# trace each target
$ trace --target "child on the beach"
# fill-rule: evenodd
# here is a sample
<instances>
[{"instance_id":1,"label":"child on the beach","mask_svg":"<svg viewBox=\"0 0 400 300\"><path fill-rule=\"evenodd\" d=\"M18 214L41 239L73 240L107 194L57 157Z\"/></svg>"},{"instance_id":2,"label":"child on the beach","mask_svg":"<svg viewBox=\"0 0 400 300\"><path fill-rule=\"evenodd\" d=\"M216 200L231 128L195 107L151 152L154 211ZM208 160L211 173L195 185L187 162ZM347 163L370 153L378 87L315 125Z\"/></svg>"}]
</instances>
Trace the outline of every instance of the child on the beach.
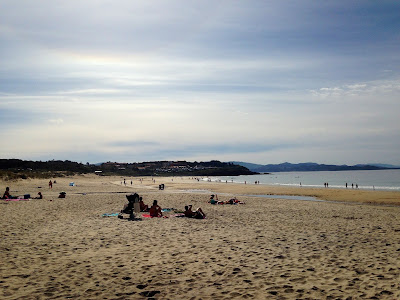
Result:
<instances>
[{"instance_id":1,"label":"child on the beach","mask_svg":"<svg viewBox=\"0 0 400 300\"><path fill-rule=\"evenodd\" d=\"M9 187L6 187L6 189L3 195L2 199L9 199L14 198L10 195L9 191Z\"/></svg>"}]
</instances>

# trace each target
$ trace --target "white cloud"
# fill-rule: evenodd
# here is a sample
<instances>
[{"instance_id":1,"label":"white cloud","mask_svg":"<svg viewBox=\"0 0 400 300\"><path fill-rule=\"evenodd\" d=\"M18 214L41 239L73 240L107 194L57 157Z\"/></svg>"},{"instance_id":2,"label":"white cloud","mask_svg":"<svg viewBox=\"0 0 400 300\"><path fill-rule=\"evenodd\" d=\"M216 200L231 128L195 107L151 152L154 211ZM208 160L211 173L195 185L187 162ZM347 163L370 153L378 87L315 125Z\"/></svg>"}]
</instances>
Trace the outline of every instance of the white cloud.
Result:
<instances>
[{"instance_id":1,"label":"white cloud","mask_svg":"<svg viewBox=\"0 0 400 300\"><path fill-rule=\"evenodd\" d=\"M60 118L56 119L51 119L50 118L49 123L57 125L60 125L64 123L64 120Z\"/></svg>"},{"instance_id":2,"label":"white cloud","mask_svg":"<svg viewBox=\"0 0 400 300\"><path fill-rule=\"evenodd\" d=\"M352 85L347 85L347 87L349 90L353 90L360 91L364 90L367 86L366 84L354 84Z\"/></svg>"}]
</instances>

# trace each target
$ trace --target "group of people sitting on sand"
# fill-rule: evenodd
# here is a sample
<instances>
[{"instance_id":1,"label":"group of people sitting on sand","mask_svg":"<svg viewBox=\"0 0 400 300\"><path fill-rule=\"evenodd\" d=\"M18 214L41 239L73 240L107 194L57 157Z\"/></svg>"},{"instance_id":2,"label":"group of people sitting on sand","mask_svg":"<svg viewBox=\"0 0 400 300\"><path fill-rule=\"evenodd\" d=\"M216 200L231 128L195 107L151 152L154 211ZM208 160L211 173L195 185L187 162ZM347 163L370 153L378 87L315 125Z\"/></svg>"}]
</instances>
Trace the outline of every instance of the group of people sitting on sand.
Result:
<instances>
[{"instance_id":1,"label":"group of people sitting on sand","mask_svg":"<svg viewBox=\"0 0 400 300\"><path fill-rule=\"evenodd\" d=\"M235 197L230 199L226 201L219 201L217 195L212 194L209 199L208 203L215 205L216 204L222 205L223 204L229 204L233 205L238 204L245 204L244 202L240 201Z\"/></svg>"},{"instance_id":2,"label":"group of people sitting on sand","mask_svg":"<svg viewBox=\"0 0 400 300\"><path fill-rule=\"evenodd\" d=\"M125 213L130 215L130 219L134 219L135 203L137 203L139 208L140 212L149 212L150 217L163 217L162 209L158 204L158 200L154 200L152 206L150 207L144 203L142 198L137 193L133 193L135 194L127 195L128 203L124 205L124 206L120 213ZM192 205L187 205L189 206L185 206L184 216L190 218L200 219L204 219L206 216L200 207L196 211L192 211Z\"/></svg>"},{"instance_id":3,"label":"group of people sitting on sand","mask_svg":"<svg viewBox=\"0 0 400 300\"><path fill-rule=\"evenodd\" d=\"M136 203L137 203L139 211L142 212L149 212L150 216L153 217L162 217L162 210L160 206L158 205L157 200L153 200L153 204L149 209L148 205L144 204L142 197L141 197L136 193L129 195L126 196L128 200L128 203L124 205L123 210L122 208L121 213L123 213L130 214L130 218L132 219L134 218L135 204Z\"/></svg>"},{"instance_id":4,"label":"group of people sitting on sand","mask_svg":"<svg viewBox=\"0 0 400 300\"><path fill-rule=\"evenodd\" d=\"M154 200L152 205L150 207L144 203L142 198L136 193L126 196L128 200L128 204L125 204L121 212L122 213L130 214L130 219L134 219L135 204L136 202L136 212L149 212L149 217L163 217L162 209L158 204L157 200ZM182 216L190 218L200 219L204 219L206 216L201 207L194 211L192 209L192 205L186 205ZM233 205L240 204L245 204L244 202L240 201L235 197L230 199L226 201L219 201L217 195L212 194L208 202L211 204L229 204ZM122 216L119 217L122 218Z\"/></svg>"},{"instance_id":5,"label":"group of people sitting on sand","mask_svg":"<svg viewBox=\"0 0 400 300\"><path fill-rule=\"evenodd\" d=\"M12 196L10 193L10 188L8 187L6 187L6 189L1 199L18 199L20 198L16 196ZM43 196L41 192L38 192L38 196L34 198L31 199L43 199Z\"/></svg>"}]
</instances>

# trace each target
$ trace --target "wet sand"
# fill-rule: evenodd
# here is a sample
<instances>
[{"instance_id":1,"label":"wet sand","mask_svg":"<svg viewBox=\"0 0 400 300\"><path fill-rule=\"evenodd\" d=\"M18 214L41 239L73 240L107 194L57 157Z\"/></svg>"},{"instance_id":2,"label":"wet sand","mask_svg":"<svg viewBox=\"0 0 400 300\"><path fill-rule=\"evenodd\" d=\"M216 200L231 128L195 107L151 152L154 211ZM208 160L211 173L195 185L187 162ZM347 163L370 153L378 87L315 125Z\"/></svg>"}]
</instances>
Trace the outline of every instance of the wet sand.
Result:
<instances>
[{"instance_id":1,"label":"wet sand","mask_svg":"<svg viewBox=\"0 0 400 300\"><path fill-rule=\"evenodd\" d=\"M15 182L0 182L1 192L9 185L13 195L36 194L41 190L45 199L13 202L0 201L0 262L0 298L7 299L218 299L400 299L400 193L376 191L291 188L225 183L204 182L189 178L155 178L156 182L146 177L142 182L135 178L126 178L126 187L121 177L101 177L89 175L70 178L58 178L52 189L48 189L48 180L23 180ZM206 220L201 220L173 217L174 211L166 212L167 218L141 218L137 221L101 216L105 213L117 213L127 201L125 195L138 192L148 205L156 198L161 207L182 210L187 203L202 208L207 215ZM263 198L246 196L268 194L313 196L318 199L340 202L321 202ZM247 204L239 205L212 205L207 202L211 193L218 194L219 200L227 200L235 196ZM65 199L56 198L61 190L68 194ZM165 190L157 189L160 183L165 183ZM69 182L75 182L76 186L69 186Z\"/></svg>"}]
</instances>

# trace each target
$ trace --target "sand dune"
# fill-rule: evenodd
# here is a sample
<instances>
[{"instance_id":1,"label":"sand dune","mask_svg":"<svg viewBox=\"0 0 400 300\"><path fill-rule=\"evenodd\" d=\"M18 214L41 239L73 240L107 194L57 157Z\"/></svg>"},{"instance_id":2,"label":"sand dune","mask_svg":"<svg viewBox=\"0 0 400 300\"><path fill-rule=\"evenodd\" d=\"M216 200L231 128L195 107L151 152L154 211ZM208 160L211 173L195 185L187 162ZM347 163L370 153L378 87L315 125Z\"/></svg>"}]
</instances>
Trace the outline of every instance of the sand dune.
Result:
<instances>
[{"instance_id":1,"label":"sand dune","mask_svg":"<svg viewBox=\"0 0 400 300\"><path fill-rule=\"evenodd\" d=\"M45 199L14 202L0 201L1 228L0 257L0 295L3 299L187 299L400 299L399 275L400 271L400 205L400 193L370 191L318 189L292 189L263 186L200 182L186 178L146 178L142 182L135 178L127 178L127 185L121 184L123 178L116 177L76 176L72 178L58 178L52 189L48 189L47 180L26 180L14 182L1 182L1 190L10 185L11 194L17 195L43 193ZM181 210L187 204L203 208L208 217L204 220L173 217L174 211L165 213L169 218L143 218L137 221L102 216L101 214L118 212L126 202L125 194L138 192L149 205L155 198L163 208L175 208ZM321 202L258 198L244 195L259 195L264 194L306 195L339 202ZM235 196L247 203L243 205L212 205L207 203L210 193L217 193L221 201ZM66 191L66 199L57 199L59 191ZM160 183L166 183L166 190L157 190ZM77 186L68 186L73 181Z\"/></svg>"}]
</instances>

